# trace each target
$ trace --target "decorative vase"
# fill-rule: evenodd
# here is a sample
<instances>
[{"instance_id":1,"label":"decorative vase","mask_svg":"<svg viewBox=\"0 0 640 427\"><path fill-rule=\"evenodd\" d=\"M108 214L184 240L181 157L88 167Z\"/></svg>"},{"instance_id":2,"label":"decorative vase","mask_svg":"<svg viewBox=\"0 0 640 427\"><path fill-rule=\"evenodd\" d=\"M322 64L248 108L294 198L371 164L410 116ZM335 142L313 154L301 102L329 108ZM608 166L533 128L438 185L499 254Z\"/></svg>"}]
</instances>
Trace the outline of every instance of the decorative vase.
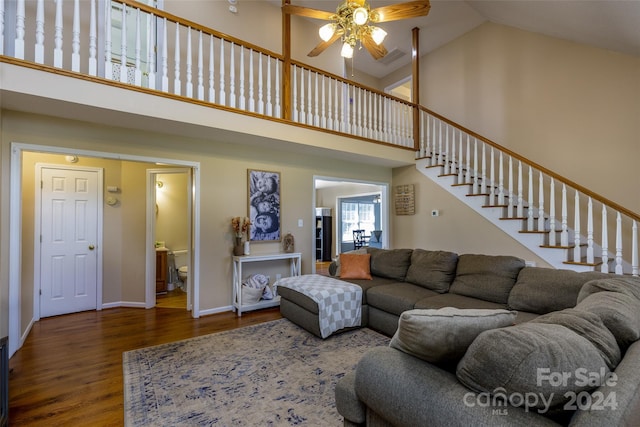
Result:
<instances>
[{"instance_id":1,"label":"decorative vase","mask_svg":"<svg viewBox=\"0 0 640 427\"><path fill-rule=\"evenodd\" d=\"M250 255L250 243L249 241L245 241L244 244L244 252L243 250L244 255Z\"/></svg>"},{"instance_id":2,"label":"decorative vase","mask_svg":"<svg viewBox=\"0 0 640 427\"><path fill-rule=\"evenodd\" d=\"M235 240L235 244L233 250L233 255L236 256L240 256L244 254L244 248L242 242L242 238L240 237L236 237Z\"/></svg>"}]
</instances>

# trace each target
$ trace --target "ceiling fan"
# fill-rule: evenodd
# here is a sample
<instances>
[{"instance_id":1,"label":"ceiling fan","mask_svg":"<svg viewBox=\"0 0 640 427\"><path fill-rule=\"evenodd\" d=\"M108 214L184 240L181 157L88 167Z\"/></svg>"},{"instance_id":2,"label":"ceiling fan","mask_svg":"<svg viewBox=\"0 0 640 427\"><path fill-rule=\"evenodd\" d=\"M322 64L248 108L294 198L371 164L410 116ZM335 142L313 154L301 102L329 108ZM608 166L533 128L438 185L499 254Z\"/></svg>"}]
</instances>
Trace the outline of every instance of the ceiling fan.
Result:
<instances>
[{"instance_id":1,"label":"ceiling fan","mask_svg":"<svg viewBox=\"0 0 640 427\"><path fill-rule=\"evenodd\" d=\"M372 10L367 0L345 0L337 8L335 12L331 12L288 4L282 6L285 13L306 17L331 21L320 28L319 33L322 40L313 50L309 52L308 56L313 57L318 55L339 39L344 43L340 55L348 59L352 57L357 42L361 43L376 60L385 56L388 52L382 43L387 33L381 28L368 23L375 24L427 15L430 10L430 0L419 0L379 7Z\"/></svg>"}]
</instances>

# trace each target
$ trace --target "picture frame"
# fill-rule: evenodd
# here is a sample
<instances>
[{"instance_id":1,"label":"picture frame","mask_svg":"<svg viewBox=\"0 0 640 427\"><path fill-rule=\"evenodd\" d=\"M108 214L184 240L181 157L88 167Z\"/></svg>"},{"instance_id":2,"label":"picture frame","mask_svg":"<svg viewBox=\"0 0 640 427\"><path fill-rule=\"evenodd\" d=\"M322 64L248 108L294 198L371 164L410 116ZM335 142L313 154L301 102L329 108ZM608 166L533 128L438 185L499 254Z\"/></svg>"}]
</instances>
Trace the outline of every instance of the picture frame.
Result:
<instances>
[{"instance_id":1,"label":"picture frame","mask_svg":"<svg viewBox=\"0 0 640 427\"><path fill-rule=\"evenodd\" d=\"M252 242L279 242L282 240L281 221L281 178L279 172L248 169L248 210L251 223L249 230L249 240Z\"/></svg>"}]
</instances>

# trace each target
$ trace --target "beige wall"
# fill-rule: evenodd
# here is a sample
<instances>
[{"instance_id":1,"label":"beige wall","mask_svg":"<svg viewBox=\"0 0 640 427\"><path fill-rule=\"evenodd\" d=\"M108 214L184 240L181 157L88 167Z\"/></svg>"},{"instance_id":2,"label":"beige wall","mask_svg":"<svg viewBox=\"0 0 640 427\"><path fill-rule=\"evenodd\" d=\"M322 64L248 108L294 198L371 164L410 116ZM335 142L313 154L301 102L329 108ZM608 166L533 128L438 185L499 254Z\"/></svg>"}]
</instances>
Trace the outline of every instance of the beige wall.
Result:
<instances>
[{"instance_id":1,"label":"beige wall","mask_svg":"<svg viewBox=\"0 0 640 427\"><path fill-rule=\"evenodd\" d=\"M640 57L621 54L491 23L487 23L424 57L421 62L421 100L423 105L494 141L636 212L640 212L640 194L637 190L639 180L632 175L640 153Z\"/></svg>"},{"instance_id":2,"label":"beige wall","mask_svg":"<svg viewBox=\"0 0 640 427\"><path fill-rule=\"evenodd\" d=\"M313 259L311 251L315 213L313 209L313 176L317 174L344 179L391 182L391 169L290 152L277 151L269 146L249 146L217 142L213 131L209 141L97 125L9 111L2 111L2 160L8 162L11 141L54 147L67 147L72 155L77 149L149 157L153 159L171 159L199 163L201 176L200 203L201 230L200 311L228 307L231 303L231 263L232 235L230 225L231 216L247 215L247 169L273 170L282 173L282 232L292 232L296 240L296 250L303 253L303 273L310 273ZM105 167L105 185L118 185L122 190L118 208L105 208L104 302L124 302L139 303L144 301L144 286L146 169L156 165L129 161L118 162L93 159L91 163ZM280 243L253 243L252 253L280 251ZM3 197L8 195L9 167L2 167ZM23 242L24 258L33 260L31 239ZM28 295L22 302L22 312L32 314L32 303ZM33 289L32 277L27 271L22 289ZM8 244L8 226L3 223L2 236L3 245ZM8 215L8 205L3 199L2 216ZM8 280L4 277L2 293L7 295ZM33 223L27 211L23 224ZM298 219L303 219L303 228L297 227ZM27 325L27 318L23 318L22 332Z\"/></svg>"},{"instance_id":3,"label":"beige wall","mask_svg":"<svg viewBox=\"0 0 640 427\"><path fill-rule=\"evenodd\" d=\"M188 249L188 237L189 233L188 222L188 197L189 193L187 187L188 177L188 173L164 173L157 175L157 180L162 182L163 186L156 190L156 202L158 209L156 216L156 240L165 242L166 247L176 251Z\"/></svg>"}]
</instances>

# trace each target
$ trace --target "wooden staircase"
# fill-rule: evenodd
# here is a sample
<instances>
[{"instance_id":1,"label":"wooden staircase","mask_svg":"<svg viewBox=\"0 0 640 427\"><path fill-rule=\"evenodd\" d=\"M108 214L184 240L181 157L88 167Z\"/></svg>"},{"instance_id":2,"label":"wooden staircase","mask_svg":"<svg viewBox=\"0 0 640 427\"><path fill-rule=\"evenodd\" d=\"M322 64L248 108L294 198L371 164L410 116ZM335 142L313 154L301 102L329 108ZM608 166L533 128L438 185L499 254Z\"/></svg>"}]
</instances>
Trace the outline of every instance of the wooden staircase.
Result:
<instances>
[{"instance_id":1,"label":"wooden staircase","mask_svg":"<svg viewBox=\"0 0 640 427\"><path fill-rule=\"evenodd\" d=\"M638 228L639 216L512 152L434 113L423 111L421 120L425 130L417 156L416 167L420 172L555 268L579 271L600 271L609 273L638 275Z\"/></svg>"}]
</instances>

